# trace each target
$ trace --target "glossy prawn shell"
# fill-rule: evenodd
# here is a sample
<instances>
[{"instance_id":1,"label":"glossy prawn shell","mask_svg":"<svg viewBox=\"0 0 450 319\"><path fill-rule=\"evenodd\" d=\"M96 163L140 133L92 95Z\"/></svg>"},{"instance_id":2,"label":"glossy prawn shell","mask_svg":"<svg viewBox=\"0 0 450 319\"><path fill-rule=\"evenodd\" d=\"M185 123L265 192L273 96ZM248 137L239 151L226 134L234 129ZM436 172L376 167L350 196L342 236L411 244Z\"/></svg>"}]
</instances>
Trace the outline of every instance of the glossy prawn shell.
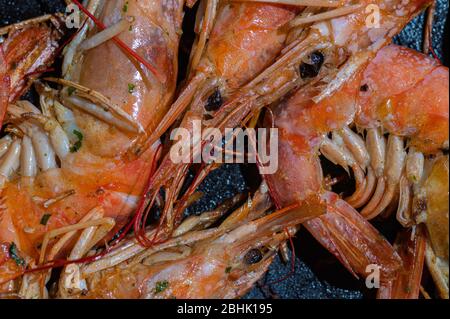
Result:
<instances>
[{"instance_id":1,"label":"glossy prawn shell","mask_svg":"<svg viewBox=\"0 0 450 319\"><path fill-rule=\"evenodd\" d=\"M188 255L170 261L158 262L148 265L143 261L133 260L86 276L88 290L84 297L89 298L169 298L186 299L235 298L243 296L267 270L275 256L273 247L277 247L283 241L287 239L286 228L303 222L313 216L317 216L324 212L324 202L310 200L303 203L299 206L285 211L278 211L255 220L251 220L252 213L243 216L239 212L216 229L209 229L213 235L208 238L184 247L189 250ZM248 251L255 248L268 250L258 262L248 264L245 260L245 256ZM182 248L183 244L179 244L168 251L173 253ZM158 292L158 283L166 282L166 287Z\"/></svg>"},{"instance_id":2,"label":"glossy prawn shell","mask_svg":"<svg viewBox=\"0 0 450 319\"><path fill-rule=\"evenodd\" d=\"M14 282L10 281L10 279L14 278L23 271L23 267L19 266L10 256L9 250L11 245L8 243L4 243L0 245L0 298L2 298L1 293L7 293L15 290L16 288Z\"/></svg>"},{"instance_id":3,"label":"glossy prawn shell","mask_svg":"<svg viewBox=\"0 0 450 319\"><path fill-rule=\"evenodd\" d=\"M204 248L193 253L189 257L175 261L160 263L151 267L140 263L128 269L111 268L89 279L89 284L91 288L85 298L93 298L134 299L138 298L151 299L172 299L235 298L245 293L253 284L268 269L273 256L250 271L244 267L240 269L235 269L233 273L226 272L230 262L235 258L231 251L227 252L221 247L216 247L212 244L207 252ZM158 292L156 288L160 282L168 282L168 287L164 291ZM241 283L237 282L240 277Z\"/></svg>"},{"instance_id":4,"label":"glossy prawn shell","mask_svg":"<svg viewBox=\"0 0 450 319\"><path fill-rule=\"evenodd\" d=\"M45 24L35 25L31 24L20 28L11 30L6 39L0 46L0 122L1 124L7 107L7 102L13 102L21 96L29 86L28 79L36 77L53 63L56 52L59 46L58 41L61 36L58 30Z\"/></svg>"},{"instance_id":5,"label":"glossy prawn shell","mask_svg":"<svg viewBox=\"0 0 450 319\"><path fill-rule=\"evenodd\" d=\"M449 183L448 179L449 173L449 160L448 156L441 156L434 162L430 173L423 186L427 195L428 208L428 213L429 217L427 222L427 226L437 255L440 257L448 260L449 256L449 239L448 235L449 233L448 216L449 200L448 196L449 190Z\"/></svg>"},{"instance_id":6,"label":"glossy prawn shell","mask_svg":"<svg viewBox=\"0 0 450 319\"><path fill-rule=\"evenodd\" d=\"M3 50L0 46L0 123L2 123L8 105L10 85L10 78L7 72L7 65L3 51Z\"/></svg>"},{"instance_id":7,"label":"glossy prawn shell","mask_svg":"<svg viewBox=\"0 0 450 319\"><path fill-rule=\"evenodd\" d=\"M86 113L73 109L76 123L83 135L82 147L76 152L68 154L61 162L61 167L38 173L35 178L19 178L7 183L0 196L4 203L0 223L0 242L15 242L22 253L35 258L39 255L39 247L45 233L51 230L76 223L92 209L101 206L104 210L104 216L115 218L116 226L109 235L118 231L128 220L146 183L156 156L156 148L150 148L134 161L123 161L120 156L135 136L123 132ZM182 16L183 1L161 0L163 1L128 1L127 15L133 15L135 21L131 30L126 30L119 37L145 59L156 66L165 81L159 82L149 70L133 61L111 41L105 43L87 52L86 56L75 65L73 80L99 92L108 97L117 105L127 112L147 130L151 130L168 108L174 93L177 74L177 56ZM123 13L125 1L106 1L101 16L105 24L109 25L118 21ZM49 207L44 207L41 199L53 198L69 190L75 190L74 194ZM41 224L41 218L46 214L52 214L46 225ZM70 244L59 254L62 259L70 248ZM128 88L128 83L135 83L135 88L131 94Z\"/></svg>"},{"instance_id":8,"label":"glossy prawn shell","mask_svg":"<svg viewBox=\"0 0 450 319\"><path fill-rule=\"evenodd\" d=\"M213 66L215 75L224 80L229 90L235 90L259 74L279 53L285 45L288 29L281 27L294 18L298 10L292 7L261 3L236 2L232 1L220 1L218 12L213 29L210 36L203 62Z\"/></svg>"},{"instance_id":9,"label":"glossy prawn shell","mask_svg":"<svg viewBox=\"0 0 450 319\"><path fill-rule=\"evenodd\" d=\"M27 89L26 82L26 76L39 70L44 71L47 67L53 63L54 56L59 46L57 41L60 37L58 31L46 25L41 25L36 25L26 26L20 29L11 31L6 40L2 45L2 48L7 66L7 72L10 77L10 103L16 99Z\"/></svg>"},{"instance_id":10,"label":"glossy prawn shell","mask_svg":"<svg viewBox=\"0 0 450 319\"><path fill-rule=\"evenodd\" d=\"M427 217L425 223L429 242L427 246L427 264L436 283L441 297L448 299L449 271L449 177L449 158L447 154L436 158L432 163L426 178L423 182L422 187L425 194L426 212ZM439 278L443 279L437 280Z\"/></svg>"},{"instance_id":11,"label":"glossy prawn shell","mask_svg":"<svg viewBox=\"0 0 450 319\"><path fill-rule=\"evenodd\" d=\"M402 231L397 238L394 246L402 258L403 267L394 280L384 284L378 292L377 297L383 299L417 299L419 296L424 260L426 261L429 271L436 285L437 291L441 298L448 299L449 244L449 162L448 155L439 155L435 158L427 161L425 177L421 180L416 200L413 204L413 211L426 209L426 219L423 225L415 225L412 232L409 228Z\"/></svg>"},{"instance_id":12,"label":"glossy prawn shell","mask_svg":"<svg viewBox=\"0 0 450 319\"><path fill-rule=\"evenodd\" d=\"M395 242L394 247L401 257L403 264L402 268L398 273L395 279L383 284L377 292L377 299L418 299L419 295L425 255L426 235L424 229L419 225L413 234L410 229L405 229L400 232Z\"/></svg>"},{"instance_id":13,"label":"glossy prawn shell","mask_svg":"<svg viewBox=\"0 0 450 319\"><path fill-rule=\"evenodd\" d=\"M448 144L448 111L449 102L448 87L449 79L448 68L440 65L433 59L415 51L393 45L381 50L365 71L361 84L366 86L368 90L360 92L358 104L359 110L355 120L356 124L361 127L367 128L381 125L390 133L411 138L410 145L425 153L433 153Z\"/></svg>"},{"instance_id":14,"label":"glossy prawn shell","mask_svg":"<svg viewBox=\"0 0 450 319\"><path fill-rule=\"evenodd\" d=\"M311 99L318 93L318 89L310 88L300 90L274 109L275 125L278 129L279 135L279 146L278 151L280 168L272 175L268 175L268 179L273 188L272 193L280 207L291 204L298 200L304 200L311 196L315 196L323 191L323 178L320 163L318 156L321 139L333 128L337 129L350 123L356 111L353 86L349 85L344 88L328 99L316 105L311 103Z\"/></svg>"},{"instance_id":15,"label":"glossy prawn shell","mask_svg":"<svg viewBox=\"0 0 450 319\"><path fill-rule=\"evenodd\" d=\"M137 198L141 193L151 168L152 160L137 160L130 163L105 160L101 161L95 158L95 163L83 163L81 172L77 172L77 166L58 168L41 173L33 180L25 178L7 184L3 191L1 196L4 203L3 218L0 222L1 233L0 238L2 242L14 242L26 255L36 258L39 254L40 244L46 232L69 225L75 224L87 213L92 209L99 206L103 208L105 216L115 218L116 226L111 234L115 232L125 224L136 205ZM46 199L52 198L68 190L75 190L75 194L46 208L38 198ZM46 213L52 216L45 225L41 224L41 219ZM70 246L60 253L62 258ZM89 169L85 168L89 164Z\"/></svg>"},{"instance_id":16,"label":"glossy prawn shell","mask_svg":"<svg viewBox=\"0 0 450 319\"><path fill-rule=\"evenodd\" d=\"M107 27L113 25L126 16L132 17L134 21L130 29L121 33L118 38L134 50L143 58L155 67L162 78L161 82L147 69L129 58L113 41L109 41L89 51L75 68L77 74L74 78L83 85L97 91L110 98L112 102L123 109L149 133L154 129L165 114L172 99L176 84L178 47L178 43L181 32L183 1L179 0L138 1L114 0L105 2L100 18ZM77 114L79 124L86 136L86 143L93 154L110 157L114 157L126 150L130 143L129 136L98 121L90 116L83 114ZM129 84L134 86L132 92L129 91Z\"/></svg>"},{"instance_id":17,"label":"glossy prawn shell","mask_svg":"<svg viewBox=\"0 0 450 319\"><path fill-rule=\"evenodd\" d=\"M231 299L241 297L247 293L258 280L262 277L269 267L274 256L269 257L250 271L244 267L229 274L224 259L214 259L203 256L196 256L178 262L166 263L150 268L143 265L138 265L129 270L121 271L113 270L109 273L105 272L100 280L93 282L93 290L85 296L89 299L101 298L124 299L207 299ZM170 287L162 293L157 293L155 288L160 282L164 282L164 278L170 278ZM231 258L227 254L219 258Z\"/></svg>"}]
</instances>

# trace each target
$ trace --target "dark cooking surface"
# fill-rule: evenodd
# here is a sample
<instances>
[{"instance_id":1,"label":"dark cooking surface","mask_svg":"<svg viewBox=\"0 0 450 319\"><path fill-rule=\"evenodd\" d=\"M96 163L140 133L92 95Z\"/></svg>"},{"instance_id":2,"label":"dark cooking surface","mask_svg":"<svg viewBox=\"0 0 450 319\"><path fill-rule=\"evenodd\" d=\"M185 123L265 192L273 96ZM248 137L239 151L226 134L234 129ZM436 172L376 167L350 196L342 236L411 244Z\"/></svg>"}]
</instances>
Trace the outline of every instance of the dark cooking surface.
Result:
<instances>
[{"instance_id":1,"label":"dark cooking surface","mask_svg":"<svg viewBox=\"0 0 450 319\"><path fill-rule=\"evenodd\" d=\"M267 283L271 283L291 273L291 263L283 264L278 257L265 277L245 298L361 298L365 296L371 297L371 293L364 290L362 283L352 278L346 270L305 231L300 231L294 241L296 257L294 273L284 281L266 286ZM205 180L200 189L206 195L189 209L189 213L198 213L214 208L221 202L239 192L245 191L256 181L251 168L237 165L225 165L224 167L214 172ZM5 25L55 11L64 11L65 5L63 0L0 0L0 26ZM448 0L438 0L436 19L433 32L433 45L438 56L448 65L449 60L448 43L449 39L448 30ZM424 15L420 15L396 38L396 43L416 49L421 51ZM392 225L384 225L383 230L388 236L392 231Z\"/></svg>"}]
</instances>

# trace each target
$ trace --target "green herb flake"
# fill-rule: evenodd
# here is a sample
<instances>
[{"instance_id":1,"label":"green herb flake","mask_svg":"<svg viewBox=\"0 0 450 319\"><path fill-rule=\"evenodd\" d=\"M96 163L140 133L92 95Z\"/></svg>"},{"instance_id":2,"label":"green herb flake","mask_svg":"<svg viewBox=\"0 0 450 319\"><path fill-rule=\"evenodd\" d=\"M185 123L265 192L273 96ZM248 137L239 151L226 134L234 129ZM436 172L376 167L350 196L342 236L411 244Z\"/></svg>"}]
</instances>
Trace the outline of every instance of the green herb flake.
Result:
<instances>
[{"instance_id":1,"label":"green herb flake","mask_svg":"<svg viewBox=\"0 0 450 319\"><path fill-rule=\"evenodd\" d=\"M135 89L135 85L130 83L128 85L128 91L129 93L133 93L134 89Z\"/></svg>"},{"instance_id":2,"label":"green herb flake","mask_svg":"<svg viewBox=\"0 0 450 319\"><path fill-rule=\"evenodd\" d=\"M76 88L72 87L68 87L68 95L70 96L74 95L73 94L76 90Z\"/></svg>"},{"instance_id":3,"label":"green herb flake","mask_svg":"<svg viewBox=\"0 0 450 319\"><path fill-rule=\"evenodd\" d=\"M132 31L132 27L133 28L131 24L129 27L129 31Z\"/></svg>"},{"instance_id":4,"label":"green herb flake","mask_svg":"<svg viewBox=\"0 0 450 319\"><path fill-rule=\"evenodd\" d=\"M230 266L226 267L225 272L226 274L227 272L227 274L231 272L232 268L233 267Z\"/></svg>"},{"instance_id":5,"label":"green herb flake","mask_svg":"<svg viewBox=\"0 0 450 319\"><path fill-rule=\"evenodd\" d=\"M70 149L71 152L74 153L78 151L81 147L82 146L83 134L77 130L73 130L73 134L78 138L78 142L77 140Z\"/></svg>"},{"instance_id":6,"label":"green herb flake","mask_svg":"<svg viewBox=\"0 0 450 319\"><path fill-rule=\"evenodd\" d=\"M10 245L9 250L9 254L11 258L15 261L18 266L25 266L25 261L18 253L16 244L13 241Z\"/></svg>"},{"instance_id":7,"label":"green herb flake","mask_svg":"<svg viewBox=\"0 0 450 319\"><path fill-rule=\"evenodd\" d=\"M45 226L46 225L47 225L49 218L50 220L51 214L44 214L41 219L40 222L40 224Z\"/></svg>"},{"instance_id":8,"label":"green herb flake","mask_svg":"<svg viewBox=\"0 0 450 319\"><path fill-rule=\"evenodd\" d=\"M128 10L128 5L129 5L128 1L124 4L123 8L123 12L125 12L125 14Z\"/></svg>"},{"instance_id":9,"label":"green herb flake","mask_svg":"<svg viewBox=\"0 0 450 319\"><path fill-rule=\"evenodd\" d=\"M160 281L156 283L155 292L157 294L162 292L168 288L169 284L169 282L165 280L166 281Z\"/></svg>"},{"instance_id":10,"label":"green herb flake","mask_svg":"<svg viewBox=\"0 0 450 319\"><path fill-rule=\"evenodd\" d=\"M80 131L76 130L73 130L73 134L77 136L80 141L84 140L83 139L83 135Z\"/></svg>"}]
</instances>

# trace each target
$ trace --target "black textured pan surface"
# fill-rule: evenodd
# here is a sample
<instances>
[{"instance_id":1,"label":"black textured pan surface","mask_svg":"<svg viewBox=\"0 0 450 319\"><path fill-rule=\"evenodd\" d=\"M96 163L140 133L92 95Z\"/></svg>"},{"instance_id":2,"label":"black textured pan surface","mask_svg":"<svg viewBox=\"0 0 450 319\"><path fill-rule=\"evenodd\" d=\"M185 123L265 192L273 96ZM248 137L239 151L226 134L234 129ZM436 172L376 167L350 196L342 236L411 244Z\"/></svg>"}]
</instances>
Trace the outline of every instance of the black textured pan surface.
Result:
<instances>
[{"instance_id":1,"label":"black textured pan surface","mask_svg":"<svg viewBox=\"0 0 450 319\"><path fill-rule=\"evenodd\" d=\"M363 284L355 279L326 251L305 231L300 231L294 240L295 248L295 266L292 270L291 263L285 264L277 257L266 276L245 298L326 298L350 299L368 297L372 297L373 293L365 290ZM256 182L252 167L236 165L225 165L224 167L212 173L201 186L201 190L205 195L189 209L189 213L196 214L213 208L226 199L231 197L236 193L245 191ZM64 0L0 0L0 26L6 25L47 13L64 11L65 5ZM449 39L448 28L448 0L437 0L436 19L433 30L433 45L438 56L448 65L449 59L448 43ZM406 27L400 35L394 39L396 43L416 49L421 50L423 35L424 15L422 14ZM287 279L277 283L272 283L288 275Z\"/></svg>"}]
</instances>

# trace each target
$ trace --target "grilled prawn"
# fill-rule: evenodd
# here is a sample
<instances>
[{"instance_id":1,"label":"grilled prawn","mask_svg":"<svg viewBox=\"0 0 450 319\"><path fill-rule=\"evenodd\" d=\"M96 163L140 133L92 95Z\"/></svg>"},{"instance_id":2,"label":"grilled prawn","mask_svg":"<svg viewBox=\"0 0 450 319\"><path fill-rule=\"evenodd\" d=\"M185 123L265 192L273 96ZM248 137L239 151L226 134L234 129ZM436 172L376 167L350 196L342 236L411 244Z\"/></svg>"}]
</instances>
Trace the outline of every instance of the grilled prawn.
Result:
<instances>
[{"instance_id":1,"label":"grilled prawn","mask_svg":"<svg viewBox=\"0 0 450 319\"><path fill-rule=\"evenodd\" d=\"M319 196L327 202L327 214L303 223L318 241L338 258L352 273L364 276L368 275L367 266L374 264L380 266L383 289L380 296L395 298L399 283L408 284L410 296L418 297L426 237L427 261L442 296L448 296L448 197L448 156L442 153L448 149L448 69L434 60L412 50L392 45L381 50L367 67L363 66L334 94L315 104L314 99L321 93L320 82L298 91L274 108L274 121L280 132L279 159L282 169L266 178L275 202L282 206ZM388 215L399 197L397 216L400 223L406 227L417 227L410 244L404 235L400 237L395 250L390 245L368 221L381 214ZM333 179L324 179L319 154L352 173L355 179L355 193L342 199L332 191ZM426 232L416 225L421 223L426 224Z\"/></svg>"},{"instance_id":2,"label":"grilled prawn","mask_svg":"<svg viewBox=\"0 0 450 319\"><path fill-rule=\"evenodd\" d=\"M292 235L288 230L305 221L304 216L311 218L322 212L324 203L318 202L307 202L267 214L272 205L266 186L262 186L252 199L232 213L218 227L203 229L218 220L228 210L221 208L215 211L192 217L182 223L174 232L174 238L148 248L144 248L138 245L135 240L130 240L97 262L81 265L80 274L77 278L84 290L72 291L60 290L60 296L67 298L193 298L236 298L244 295L267 270L276 254L279 244ZM155 229L150 229L147 235L151 236Z\"/></svg>"},{"instance_id":3,"label":"grilled prawn","mask_svg":"<svg viewBox=\"0 0 450 319\"><path fill-rule=\"evenodd\" d=\"M330 6L330 2L317 1L317 7L306 7L296 18L291 18L292 12L283 14L285 24L279 29L271 27L279 25L280 20L275 24L269 22L271 32L262 33L254 50L243 50L243 58L233 58L235 50L243 48L248 42L245 37L232 37L230 41L242 41L240 45L228 46L227 50L207 47L205 51L205 59L198 62L197 69L193 74L190 81L161 124L165 129L172 121L171 116L182 112L187 104L191 103L181 123L182 127L192 130L194 120L201 121L203 128L233 128L242 125L263 107L275 102L290 91L324 79L322 98L330 95L352 76L356 69L365 63L396 34L429 2L428 0L402 1L383 1L362 1L357 5L351 5L350 1L333 4L340 7L322 12L321 6ZM143 241L149 246L162 238L167 238L181 219L187 198L174 203L178 195L189 165L172 162L168 154L158 170L153 181L151 196L156 197L162 187L166 192L166 199L161 220L161 237ZM257 67L246 62L249 53L260 52L258 48L266 46L266 40L273 41L273 32L290 37L274 63L262 71L263 67L275 58L266 52L276 54L275 49L255 54L260 62ZM367 25L368 19L367 8L375 5L379 10L380 18L379 25L373 26ZM155 140L161 132L157 131L144 142L135 144L130 150L134 153ZM200 174L191 188L195 188L214 165L210 165ZM212 36L219 34L224 35L212 29L208 44L217 43ZM211 69L215 72L220 71L222 77L207 77ZM241 85L228 92L226 89L232 86L236 79ZM200 83L209 83L197 91L192 91ZM217 26L221 26L221 13L217 12ZM243 64L238 71L233 65L242 61ZM226 5L222 14L228 17L229 11ZM255 34L252 28L248 28L249 34ZM261 70L260 74L247 72ZM272 12L269 4L260 5L265 6ZM257 21L259 26L261 20L257 14ZM268 21L274 21L272 13ZM203 149L201 145L192 149ZM249 26L247 17L244 24ZM233 80L226 78L233 75ZM193 158L199 154L193 154ZM249 4L238 4L244 6Z\"/></svg>"},{"instance_id":4,"label":"grilled prawn","mask_svg":"<svg viewBox=\"0 0 450 319\"><path fill-rule=\"evenodd\" d=\"M150 134L169 106L176 86L178 45L182 18L183 1L105 1L91 0L86 9L89 15L64 51L63 79L50 78L44 79L60 85L58 90L42 82L35 82L40 98L40 109L25 101L18 101L9 105L7 120L11 127L10 133L1 139L2 157L0 164L1 198L0 242L10 248L1 264L9 263L13 258L21 271L56 258L76 259L98 243L103 244L112 233L120 229L129 219L151 170L157 151L157 143L133 161L123 162L120 157L138 134ZM33 274L24 275L18 294L23 297L46 297L45 282L49 278L45 275ZM2 283L8 292L15 283L9 282L3 272Z\"/></svg>"},{"instance_id":5,"label":"grilled prawn","mask_svg":"<svg viewBox=\"0 0 450 319\"><path fill-rule=\"evenodd\" d=\"M177 99L152 135L137 140L128 152L133 157L153 143L181 115L180 126L192 131L194 121L203 121L217 110L226 99L261 72L275 59L286 45L289 29L284 26L293 19L300 10L296 7L265 3L254 3L230 1L204 0L200 5L197 23L199 34L191 55L188 81ZM184 181L189 164L175 164L167 153L155 174L152 182L151 197L157 196L160 189L165 189L166 196L161 221L161 238L167 238L176 226L181 222L182 214L188 202L189 192L176 204L175 200L179 194L180 188ZM194 190L214 166L210 165L202 170L190 189ZM160 240L156 236L152 241L142 237L143 244L150 246L152 242Z\"/></svg>"}]
</instances>

